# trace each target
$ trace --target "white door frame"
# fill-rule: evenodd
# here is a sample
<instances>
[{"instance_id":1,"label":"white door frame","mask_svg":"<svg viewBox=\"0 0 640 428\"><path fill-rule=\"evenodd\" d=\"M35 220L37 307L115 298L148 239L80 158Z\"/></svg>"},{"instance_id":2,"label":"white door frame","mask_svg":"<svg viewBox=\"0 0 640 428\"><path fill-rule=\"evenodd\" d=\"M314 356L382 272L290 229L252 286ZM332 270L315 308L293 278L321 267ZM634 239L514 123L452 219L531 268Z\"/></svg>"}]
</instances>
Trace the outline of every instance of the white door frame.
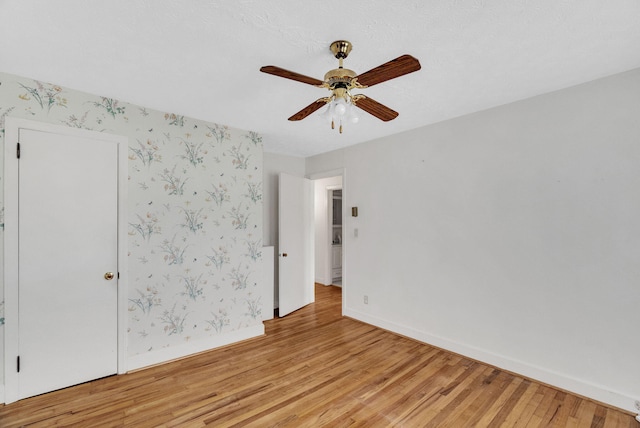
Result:
<instances>
[{"instance_id":1,"label":"white door frame","mask_svg":"<svg viewBox=\"0 0 640 428\"><path fill-rule=\"evenodd\" d=\"M5 397L3 401L7 404L18 400L18 375L16 369L16 359L19 349L18 298L18 181L18 160L16 154L19 128L108 141L118 144L118 281L118 333L117 370L118 374L126 373L127 307L128 288L127 275L127 219L128 141L127 137L16 118L8 117L5 119L4 182L5 229L4 234L4 288L5 310L4 371Z\"/></svg>"},{"instance_id":2,"label":"white door frame","mask_svg":"<svg viewBox=\"0 0 640 428\"><path fill-rule=\"evenodd\" d=\"M309 173L306 177L312 180L316 180L326 178L338 176L342 177L342 227L342 309L343 313L346 306L348 268L347 257L347 230L350 230L351 224L351 219L350 214L347 209L346 195L347 189L347 173L346 168L342 168L310 174Z\"/></svg>"},{"instance_id":3,"label":"white door frame","mask_svg":"<svg viewBox=\"0 0 640 428\"><path fill-rule=\"evenodd\" d=\"M328 273L329 283L326 285L333 285L333 247L332 245L334 232L333 227L333 190L342 190L342 184L338 185L334 185L326 186L325 196L327 199L327 207L328 211L327 216L327 233L324 241L329 243L326 253L327 261L325 268L326 268L325 274ZM343 233L342 226L341 227L341 234ZM343 213L344 214L344 207L342 207ZM342 218L344 223L344 216Z\"/></svg>"}]
</instances>

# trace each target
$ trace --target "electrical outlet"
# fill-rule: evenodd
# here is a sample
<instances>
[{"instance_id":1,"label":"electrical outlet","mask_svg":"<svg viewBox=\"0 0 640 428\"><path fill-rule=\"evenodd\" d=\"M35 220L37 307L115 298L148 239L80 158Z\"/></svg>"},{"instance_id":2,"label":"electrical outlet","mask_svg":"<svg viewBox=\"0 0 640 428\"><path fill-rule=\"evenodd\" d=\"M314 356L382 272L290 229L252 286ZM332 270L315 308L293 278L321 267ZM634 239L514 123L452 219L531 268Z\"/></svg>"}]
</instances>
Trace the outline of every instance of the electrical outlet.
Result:
<instances>
[{"instance_id":1,"label":"electrical outlet","mask_svg":"<svg viewBox=\"0 0 640 428\"><path fill-rule=\"evenodd\" d=\"M366 295L364 295L364 304L368 304L368 296Z\"/></svg>"},{"instance_id":2,"label":"electrical outlet","mask_svg":"<svg viewBox=\"0 0 640 428\"><path fill-rule=\"evenodd\" d=\"M635 408L640 411L640 400L636 400L635 403Z\"/></svg>"}]
</instances>

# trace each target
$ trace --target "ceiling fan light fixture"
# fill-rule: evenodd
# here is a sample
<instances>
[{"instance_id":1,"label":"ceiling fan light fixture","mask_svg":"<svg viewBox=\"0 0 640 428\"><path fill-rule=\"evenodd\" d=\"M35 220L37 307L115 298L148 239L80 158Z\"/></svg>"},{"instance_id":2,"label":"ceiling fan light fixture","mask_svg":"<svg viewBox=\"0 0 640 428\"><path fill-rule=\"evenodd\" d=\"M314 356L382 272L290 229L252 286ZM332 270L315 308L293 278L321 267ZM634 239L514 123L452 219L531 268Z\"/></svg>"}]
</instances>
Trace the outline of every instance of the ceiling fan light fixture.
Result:
<instances>
[{"instance_id":1,"label":"ceiling fan light fixture","mask_svg":"<svg viewBox=\"0 0 640 428\"><path fill-rule=\"evenodd\" d=\"M327 102L326 107L320 116L321 118L329 123L332 121L333 117L333 103L331 102Z\"/></svg>"},{"instance_id":2,"label":"ceiling fan light fixture","mask_svg":"<svg viewBox=\"0 0 640 428\"><path fill-rule=\"evenodd\" d=\"M357 124L359 121L359 116L356 109L354 104L349 104L349 107L347 113L347 121L353 124Z\"/></svg>"},{"instance_id":3,"label":"ceiling fan light fixture","mask_svg":"<svg viewBox=\"0 0 640 428\"><path fill-rule=\"evenodd\" d=\"M322 114L322 118L328 119L331 124L331 129L336 129L336 123L340 134L343 134L344 124L349 123L357 123L359 119L355 111L355 104L351 95L348 91L344 91L339 94L335 93L327 100L327 107Z\"/></svg>"},{"instance_id":4,"label":"ceiling fan light fixture","mask_svg":"<svg viewBox=\"0 0 640 428\"><path fill-rule=\"evenodd\" d=\"M398 116L397 112L365 95L359 94L352 95L350 91L354 89L364 89L401 76L420 70L421 66L418 60L410 55L406 54L387 62L364 73L358 74L354 71L343 67L343 61L350 53L352 46L350 42L343 40L337 40L330 45L330 50L339 62L338 68L330 70L324 75L324 80L320 80L278 67L272 65L261 67L260 71L266 73L322 88L327 89L331 92L331 96L319 98L290 117L289 121L299 121L328 105L322 116L331 121L332 129L335 129L336 120L339 124L339 129L341 134L343 129L343 123L357 123L359 118L352 107L357 107L379 119L386 122L394 119Z\"/></svg>"},{"instance_id":5,"label":"ceiling fan light fixture","mask_svg":"<svg viewBox=\"0 0 640 428\"><path fill-rule=\"evenodd\" d=\"M339 98L333 102L334 106L334 111L335 115L340 117L345 115L347 111L347 103L343 97Z\"/></svg>"}]
</instances>

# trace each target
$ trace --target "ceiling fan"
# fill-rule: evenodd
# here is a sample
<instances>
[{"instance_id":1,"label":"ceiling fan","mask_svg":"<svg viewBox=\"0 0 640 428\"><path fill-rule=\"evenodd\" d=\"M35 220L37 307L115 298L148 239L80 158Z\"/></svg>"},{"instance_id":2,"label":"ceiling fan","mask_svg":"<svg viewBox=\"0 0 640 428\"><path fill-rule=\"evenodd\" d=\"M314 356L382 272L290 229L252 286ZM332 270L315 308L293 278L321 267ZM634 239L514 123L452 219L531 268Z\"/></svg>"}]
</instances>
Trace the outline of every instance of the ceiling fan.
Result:
<instances>
[{"instance_id":1,"label":"ceiling fan","mask_svg":"<svg viewBox=\"0 0 640 428\"><path fill-rule=\"evenodd\" d=\"M351 51L352 45L349 41L339 40L330 44L330 50L339 61L339 67L331 70L326 73L323 80L313 78L275 66L266 66L259 68L262 72L331 90L331 96L320 98L293 115L287 120L294 121L302 120L329 103L327 114L331 119L331 127L335 128L335 121L338 120L340 133L342 133L342 122L350 116L357 119L357 116L353 116L352 107L355 106L384 121L390 121L398 116L397 112L365 95L359 94L351 94L351 89L362 89L420 70L421 66L417 59L409 55L403 55L359 75L352 70L343 68L343 61Z\"/></svg>"}]
</instances>

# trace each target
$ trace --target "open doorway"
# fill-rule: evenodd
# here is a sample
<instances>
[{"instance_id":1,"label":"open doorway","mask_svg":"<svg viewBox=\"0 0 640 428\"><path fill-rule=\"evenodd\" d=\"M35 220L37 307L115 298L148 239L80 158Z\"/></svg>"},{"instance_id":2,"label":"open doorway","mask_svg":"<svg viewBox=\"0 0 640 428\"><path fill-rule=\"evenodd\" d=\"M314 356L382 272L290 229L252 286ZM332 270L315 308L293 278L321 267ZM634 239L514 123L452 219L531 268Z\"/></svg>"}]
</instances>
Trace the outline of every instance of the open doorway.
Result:
<instances>
[{"instance_id":1,"label":"open doorway","mask_svg":"<svg viewBox=\"0 0 640 428\"><path fill-rule=\"evenodd\" d=\"M342 287L342 188L337 189L332 189L328 190L329 219L330 223L329 228L329 239L331 243L331 252L330 256L331 262L331 285Z\"/></svg>"},{"instance_id":2,"label":"open doorway","mask_svg":"<svg viewBox=\"0 0 640 428\"><path fill-rule=\"evenodd\" d=\"M344 265L343 236L343 179L341 175L314 179L314 222L315 244L315 282L321 284L343 287L344 283L343 269Z\"/></svg>"}]
</instances>

